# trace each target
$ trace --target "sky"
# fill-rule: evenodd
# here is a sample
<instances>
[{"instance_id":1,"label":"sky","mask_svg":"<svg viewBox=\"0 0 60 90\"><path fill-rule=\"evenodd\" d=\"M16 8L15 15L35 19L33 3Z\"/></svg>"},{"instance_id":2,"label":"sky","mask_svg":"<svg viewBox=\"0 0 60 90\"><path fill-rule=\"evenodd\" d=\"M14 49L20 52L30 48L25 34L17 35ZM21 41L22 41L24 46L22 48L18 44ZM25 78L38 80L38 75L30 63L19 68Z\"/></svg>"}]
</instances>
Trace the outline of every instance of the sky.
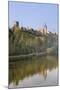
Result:
<instances>
[{"instance_id":1,"label":"sky","mask_svg":"<svg viewBox=\"0 0 60 90\"><path fill-rule=\"evenodd\" d=\"M56 4L50 4L44 3L46 4L42 3L32 3L24 2L26 3L22 2L17 2L9 1L9 18L8 16L9 20L9 26L11 27L14 23L15 21L19 21L19 25L22 26L26 27L30 27L34 29L40 28L44 26L45 23L47 25L48 31L57 32L58 30L58 5Z\"/></svg>"}]
</instances>

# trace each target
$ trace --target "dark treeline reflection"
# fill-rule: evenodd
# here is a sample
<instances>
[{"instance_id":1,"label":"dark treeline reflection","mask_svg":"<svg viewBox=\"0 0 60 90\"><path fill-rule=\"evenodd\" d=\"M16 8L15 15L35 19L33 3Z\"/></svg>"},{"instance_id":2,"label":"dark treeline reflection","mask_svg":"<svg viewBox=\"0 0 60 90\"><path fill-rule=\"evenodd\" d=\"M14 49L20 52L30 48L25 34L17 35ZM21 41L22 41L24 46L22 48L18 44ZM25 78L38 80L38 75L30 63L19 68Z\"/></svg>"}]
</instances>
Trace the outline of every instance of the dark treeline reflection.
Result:
<instances>
[{"instance_id":1,"label":"dark treeline reflection","mask_svg":"<svg viewBox=\"0 0 60 90\"><path fill-rule=\"evenodd\" d=\"M57 67L58 65L57 66L58 62L57 57L53 56L49 56L39 57L33 56L33 57L21 59L18 61L16 59L16 62L9 62L9 84L13 82L15 85L18 85L19 81L24 79L26 77L31 76L38 73L39 74L43 76L45 80L47 76L47 70L51 71L53 69Z\"/></svg>"}]
</instances>

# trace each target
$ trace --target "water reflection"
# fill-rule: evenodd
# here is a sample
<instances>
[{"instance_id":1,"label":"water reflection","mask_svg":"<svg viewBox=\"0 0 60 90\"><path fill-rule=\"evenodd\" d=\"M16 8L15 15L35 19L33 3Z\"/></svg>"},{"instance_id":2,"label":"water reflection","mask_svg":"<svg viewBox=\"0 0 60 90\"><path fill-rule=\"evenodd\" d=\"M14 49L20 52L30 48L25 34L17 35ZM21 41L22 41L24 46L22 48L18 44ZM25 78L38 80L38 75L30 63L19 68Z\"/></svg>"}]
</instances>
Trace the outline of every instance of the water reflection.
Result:
<instances>
[{"instance_id":1,"label":"water reflection","mask_svg":"<svg viewBox=\"0 0 60 90\"><path fill-rule=\"evenodd\" d=\"M19 85L19 82L22 81L27 77L33 77L35 75L39 74L40 78L42 76L44 79L45 81L48 75L48 72L51 72L52 70L57 68L58 62L57 57L53 56L47 56L41 57L37 57L33 56L35 57L26 58L22 59L21 57L21 59L16 61L17 62L9 62L9 86L12 82L15 86Z\"/></svg>"}]
</instances>

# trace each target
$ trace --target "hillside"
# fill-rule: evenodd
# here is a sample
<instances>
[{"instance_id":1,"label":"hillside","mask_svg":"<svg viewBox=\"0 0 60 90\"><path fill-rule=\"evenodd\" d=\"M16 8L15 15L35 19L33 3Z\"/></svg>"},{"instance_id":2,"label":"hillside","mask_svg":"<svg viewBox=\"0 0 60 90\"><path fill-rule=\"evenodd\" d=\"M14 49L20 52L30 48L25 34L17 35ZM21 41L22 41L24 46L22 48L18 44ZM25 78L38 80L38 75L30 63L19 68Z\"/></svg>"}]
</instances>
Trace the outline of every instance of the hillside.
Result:
<instances>
[{"instance_id":1,"label":"hillside","mask_svg":"<svg viewBox=\"0 0 60 90\"><path fill-rule=\"evenodd\" d=\"M57 43L58 40L57 35L51 33L46 35L43 35L37 31L32 29L30 30L25 29L27 28L24 29L21 27L22 28L16 27L14 31L13 28L9 29L9 55L21 55L33 53L38 53L43 52L47 50L47 48L49 48L53 46L57 47L58 46Z\"/></svg>"}]
</instances>

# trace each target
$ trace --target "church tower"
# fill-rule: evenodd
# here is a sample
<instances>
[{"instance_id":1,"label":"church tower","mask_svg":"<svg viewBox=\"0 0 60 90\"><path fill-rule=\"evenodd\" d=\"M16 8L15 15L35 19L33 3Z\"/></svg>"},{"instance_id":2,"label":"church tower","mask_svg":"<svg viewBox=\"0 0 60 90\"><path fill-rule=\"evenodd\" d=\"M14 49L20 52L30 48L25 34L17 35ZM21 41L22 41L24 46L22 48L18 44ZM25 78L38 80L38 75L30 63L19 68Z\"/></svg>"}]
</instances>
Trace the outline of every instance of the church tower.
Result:
<instances>
[{"instance_id":1,"label":"church tower","mask_svg":"<svg viewBox=\"0 0 60 90\"><path fill-rule=\"evenodd\" d=\"M45 36L47 33L47 26L48 25L44 24L44 30L43 28L44 31L43 32Z\"/></svg>"},{"instance_id":2,"label":"church tower","mask_svg":"<svg viewBox=\"0 0 60 90\"><path fill-rule=\"evenodd\" d=\"M17 20L12 28L13 30L13 32L15 32L19 31L20 27L19 26L19 22Z\"/></svg>"}]
</instances>

